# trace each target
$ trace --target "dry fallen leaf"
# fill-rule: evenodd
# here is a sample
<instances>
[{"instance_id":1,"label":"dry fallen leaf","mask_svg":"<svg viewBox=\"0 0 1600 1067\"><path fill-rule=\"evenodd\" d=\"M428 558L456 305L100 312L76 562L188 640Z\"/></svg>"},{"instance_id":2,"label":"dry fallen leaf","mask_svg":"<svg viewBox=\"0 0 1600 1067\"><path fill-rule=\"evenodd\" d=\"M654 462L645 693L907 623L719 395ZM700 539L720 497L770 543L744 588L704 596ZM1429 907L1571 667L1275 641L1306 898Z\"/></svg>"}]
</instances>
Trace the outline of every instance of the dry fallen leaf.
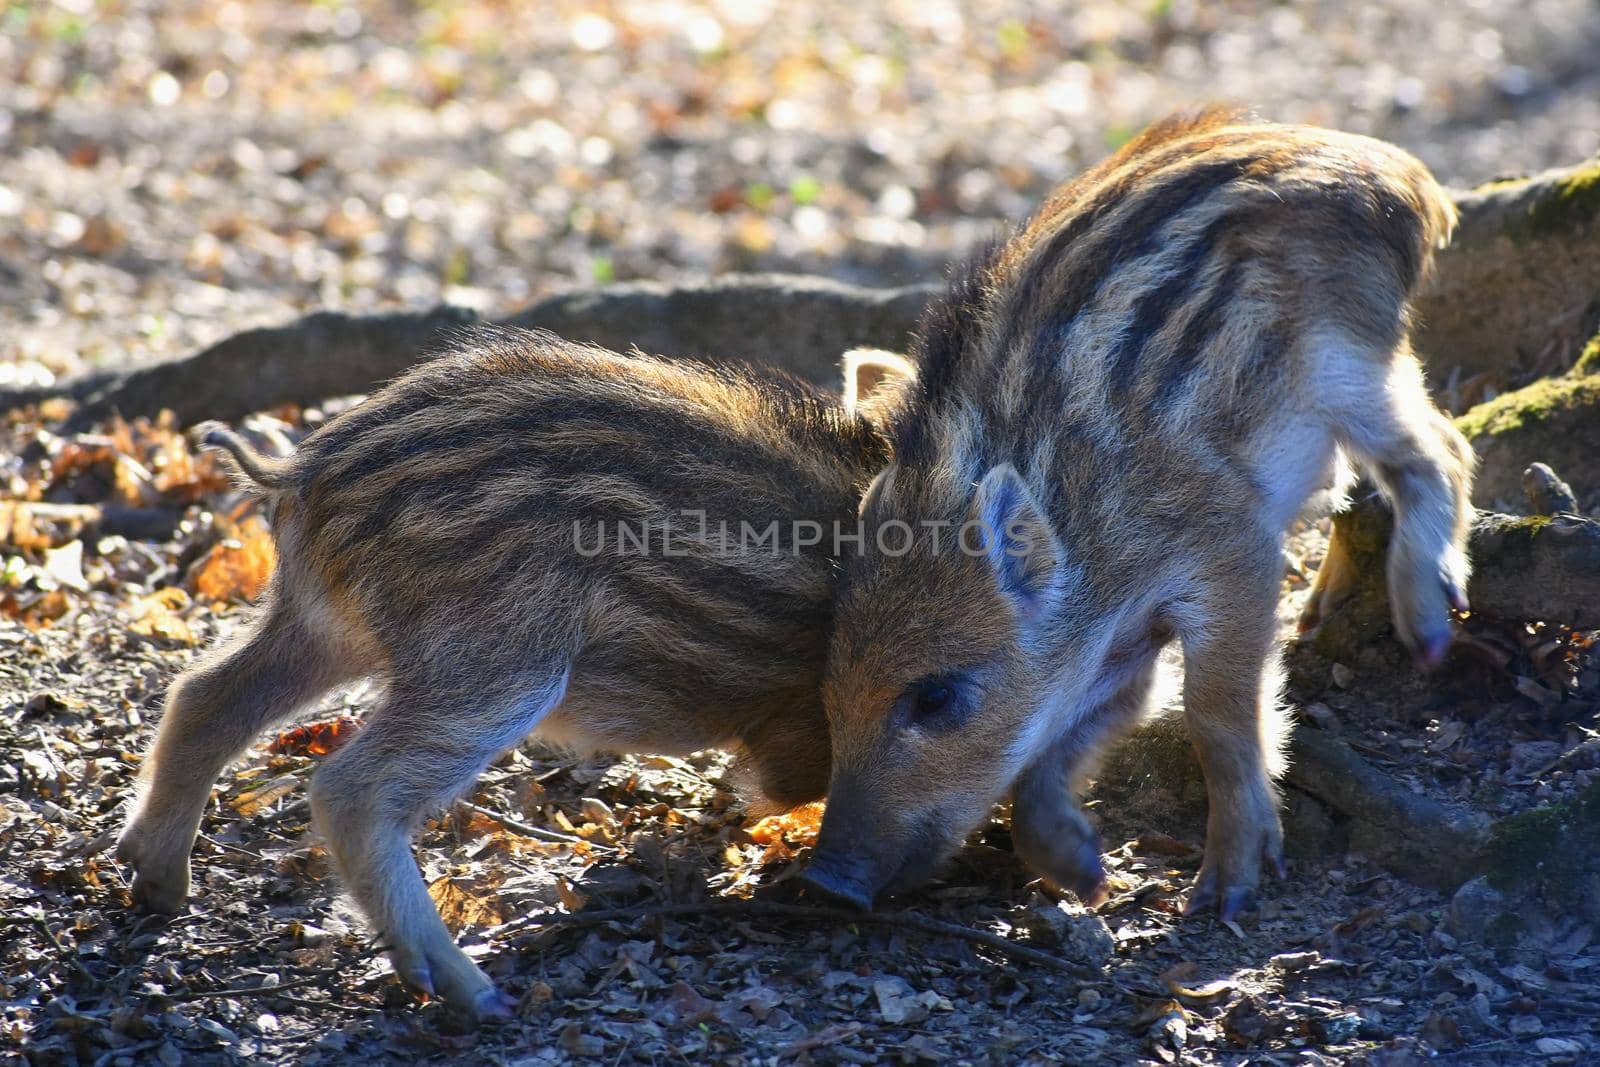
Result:
<instances>
[{"instance_id":1,"label":"dry fallen leaf","mask_svg":"<svg viewBox=\"0 0 1600 1067\"><path fill-rule=\"evenodd\" d=\"M55 590L46 593L25 597L6 595L0 598L0 614L16 619L31 630L39 630L49 626L66 614L71 608L71 602L61 590Z\"/></svg>"},{"instance_id":2,"label":"dry fallen leaf","mask_svg":"<svg viewBox=\"0 0 1600 1067\"><path fill-rule=\"evenodd\" d=\"M575 913L581 911L588 901L588 897L576 889L568 878L563 875L558 875L556 881L558 896L563 906L568 912Z\"/></svg>"},{"instance_id":3,"label":"dry fallen leaf","mask_svg":"<svg viewBox=\"0 0 1600 1067\"><path fill-rule=\"evenodd\" d=\"M230 806L241 815L248 816L254 815L270 804L297 789L302 782L298 774L285 774L238 795L230 802Z\"/></svg>"},{"instance_id":4,"label":"dry fallen leaf","mask_svg":"<svg viewBox=\"0 0 1600 1067\"><path fill-rule=\"evenodd\" d=\"M767 849L764 861L790 858L796 849L815 846L824 809L823 802L812 802L800 806L786 813L761 819L748 831L751 840Z\"/></svg>"},{"instance_id":5,"label":"dry fallen leaf","mask_svg":"<svg viewBox=\"0 0 1600 1067\"><path fill-rule=\"evenodd\" d=\"M1142 855L1158 855L1180 857L1191 857L1199 854L1200 849L1193 845L1163 833L1146 831L1139 836L1135 844L1135 850Z\"/></svg>"},{"instance_id":6,"label":"dry fallen leaf","mask_svg":"<svg viewBox=\"0 0 1600 1067\"><path fill-rule=\"evenodd\" d=\"M51 549L53 542L47 527L43 529L35 517L34 511L25 501L0 501L0 544L21 551L38 551Z\"/></svg>"},{"instance_id":7,"label":"dry fallen leaf","mask_svg":"<svg viewBox=\"0 0 1600 1067\"><path fill-rule=\"evenodd\" d=\"M185 619L178 613L190 605L190 598L181 588L165 587L146 596L137 598L131 606L134 619L129 628L132 632L193 645L198 641Z\"/></svg>"},{"instance_id":8,"label":"dry fallen leaf","mask_svg":"<svg viewBox=\"0 0 1600 1067\"><path fill-rule=\"evenodd\" d=\"M433 881L428 888L429 894L437 907L441 917L453 935L470 926L496 926L503 923L500 901L494 885L483 879L463 879L444 876Z\"/></svg>"},{"instance_id":9,"label":"dry fallen leaf","mask_svg":"<svg viewBox=\"0 0 1600 1067\"><path fill-rule=\"evenodd\" d=\"M352 716L341 716L335 719L304 724L281 733L267 746L270 752L286 755L322 757L329 755L354 737L362 723L360 718Z\"/></svg>"},{"instance_id":10,"label":"dry fallen leaf","mask_svg":"<svg viewBox=\"0 0 1600 1067\"><path fill-rule=\"evenodd\" d=\"M1336 925L1334 929L1335 933L1342 937L1349 937L1365 929L1385 914L1384 908L1378 905L1372 905L1362 909L1349 918Z\"/></svg>"},{"instance_id":11,"label":"dry fallen leaf","mask_svg":"<svg viewBox=\"0 0 1600 1067\"><path fill-rule=\"evenodd\" d=\"M255 601L265 589L275 563L275 547L265 522L258 516L250 516L234 528L231 536L214 547L190 570L195 592L210 602Z\"/></svg>"}]
</instances>

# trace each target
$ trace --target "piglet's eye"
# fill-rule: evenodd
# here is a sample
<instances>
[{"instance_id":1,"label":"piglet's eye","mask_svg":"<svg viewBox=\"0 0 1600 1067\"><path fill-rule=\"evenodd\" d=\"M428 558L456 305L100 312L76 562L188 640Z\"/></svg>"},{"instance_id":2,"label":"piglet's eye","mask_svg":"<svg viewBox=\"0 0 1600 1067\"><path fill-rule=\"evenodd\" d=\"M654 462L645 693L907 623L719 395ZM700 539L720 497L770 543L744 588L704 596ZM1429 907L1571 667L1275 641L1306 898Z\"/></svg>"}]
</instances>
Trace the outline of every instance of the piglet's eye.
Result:
<instances>
[{"instance_id":1,"label":"piglet's eye","mask_svg":"<svg viewBox=\"0 0 1600 1067\"><path fill-rule=\"evenodd\" d=\"M933 678L918 682L910 694L912 716L914 720L921 720L935 716L947 710L954 701L955 694L953 688L942 679Z\"/></svg>"}]
</instances>

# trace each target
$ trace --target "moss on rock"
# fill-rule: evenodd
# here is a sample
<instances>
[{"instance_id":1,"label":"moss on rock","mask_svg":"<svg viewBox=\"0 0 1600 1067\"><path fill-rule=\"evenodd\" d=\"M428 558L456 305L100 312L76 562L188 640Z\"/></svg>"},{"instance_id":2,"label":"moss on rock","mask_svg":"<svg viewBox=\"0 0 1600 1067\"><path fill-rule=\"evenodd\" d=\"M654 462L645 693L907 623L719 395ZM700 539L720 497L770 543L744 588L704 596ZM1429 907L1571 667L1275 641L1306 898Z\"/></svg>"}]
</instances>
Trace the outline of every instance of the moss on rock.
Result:
<instances>
[{"instance_id":1,"label":"moss on rock","mask_svg":"<svg viewBox=\"0 0 1600 1067\"><path fill-rule=\"evenodd\" d=\"M1590 165L1576 169L1551 185L1546 195L1536 198L1526 211L1526 230L1529 235L1538 236L1567 231L1590 220L1600 213L1600 160Z\"/></svg>"},{"instance_id":2,"label":"moss on rock","mask_svg":"<svg viewBox=\"0 0 1600 1067\"><path fill-rule=\"evenodd\" d=\"M1587 342L1570 372L1571 376L1578 377L1594 374L1600 374L1600 333L1597 334Z\"/></svg>"},{"instance_id":3,"label":"moss on rock","mask_svg":"<svg viewBox=\"0 0 1600 1067\"><path fill-rule=\"evenodd\" d=\"M1456 426L1472 444L1481 462L1474 489L1474 502L1480 506L1500 504L1521 505L1521 473L1532 462L1545 462L1574 487L1581 503L1600 489L1600 412L1600 373L1578 373L1543 379L1479 405L1457 418Z\"/></svg>"},{"instance_id":4,"label":"moss on rock","mask_svg":"<svg viewBox=\"0 0 1600 1067\"><path fill-rule=\"evenodd\" d=\"M1493 827L1487 854L1487 874L1491 885L1502 891L1537 892L1549 904L1590 914L1600 902L1600 781L1583 788L1574 798L1501 819Z\"/></svg>"},{"instance_id":5,"label":"moss on rock","mask_svg":"<svg viewBox=\"0 0 1600 1067\"><path fill-rule=\"evenodd\" d=\"M1520 389L1507 393L1474 407L1456 419L1457 428L1470 440L1520 430L1532 424L1545 421L1579 405L1593 405L1600 396L1600 376L1577 375L1540 379Z\"/></svg>"}]
</instances>

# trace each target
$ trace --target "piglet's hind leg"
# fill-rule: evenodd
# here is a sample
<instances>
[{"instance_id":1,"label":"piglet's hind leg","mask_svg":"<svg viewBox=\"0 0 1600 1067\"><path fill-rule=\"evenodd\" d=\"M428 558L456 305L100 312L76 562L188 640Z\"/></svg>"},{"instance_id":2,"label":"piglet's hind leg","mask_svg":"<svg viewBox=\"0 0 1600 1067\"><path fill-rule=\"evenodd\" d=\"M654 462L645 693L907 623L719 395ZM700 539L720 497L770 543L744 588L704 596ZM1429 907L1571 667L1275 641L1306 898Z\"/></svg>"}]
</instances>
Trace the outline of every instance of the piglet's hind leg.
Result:
<instances>
[{"instance_id":1,"label":"piglet's hind leg","mask_svg":"<svg viewBox=\"0 0 1600 1067\"><path fill-rule=\"evenodd\" d=\"M117 847L117 858L132 867L134 903L148 910L170 912L181 906L190 889L189 857L204 809L218 774L264 730L329 689L360 674L352 656L331 636L320 632L290 608L275 604L264 618L237 642L185 672L170 688L155 742L145 757L139 778L137 799Z\"/></svg>"},{"instance_id":2,"label":"piglet's hind leg","mask_svg":"<svg viewBox=\"0 0 1600 1067\"><path fill-rule=\"evenodd\" d=\"M388 947L397 974L414 989L437 996L476 1019L505 1017L510 1009L489 978L458 948L430 898L410 850L412 833L422 818L467 791L489 762L532 730L565 696L565 673L542 676L510 692L468 694L414 684L398 684L367 728L318 771L311 788L313 811L347 886Z\"/></svg>"}]
</instances>

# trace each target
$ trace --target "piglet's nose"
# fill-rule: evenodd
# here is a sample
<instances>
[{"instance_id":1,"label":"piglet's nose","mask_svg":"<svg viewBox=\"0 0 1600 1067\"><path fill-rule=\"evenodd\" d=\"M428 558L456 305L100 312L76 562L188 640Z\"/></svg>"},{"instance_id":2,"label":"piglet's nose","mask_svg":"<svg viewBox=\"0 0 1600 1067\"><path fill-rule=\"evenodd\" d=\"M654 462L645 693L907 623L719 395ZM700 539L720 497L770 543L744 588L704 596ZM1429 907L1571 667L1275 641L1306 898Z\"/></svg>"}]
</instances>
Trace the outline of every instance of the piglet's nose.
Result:
<instances>
[{"instance_id":1,"label":"piglet's nose","mask_svg":"<svg viewBox=\"0 0 1600 1067\"><path fill-rule=\"evenodd\" d=\"M863 869L866 865L858 861L841 860L825 855L816 855L799 878L809 889L831 902L862 911L870 911L872 907L872 895Z\"/></svg>"}]
</instances>

